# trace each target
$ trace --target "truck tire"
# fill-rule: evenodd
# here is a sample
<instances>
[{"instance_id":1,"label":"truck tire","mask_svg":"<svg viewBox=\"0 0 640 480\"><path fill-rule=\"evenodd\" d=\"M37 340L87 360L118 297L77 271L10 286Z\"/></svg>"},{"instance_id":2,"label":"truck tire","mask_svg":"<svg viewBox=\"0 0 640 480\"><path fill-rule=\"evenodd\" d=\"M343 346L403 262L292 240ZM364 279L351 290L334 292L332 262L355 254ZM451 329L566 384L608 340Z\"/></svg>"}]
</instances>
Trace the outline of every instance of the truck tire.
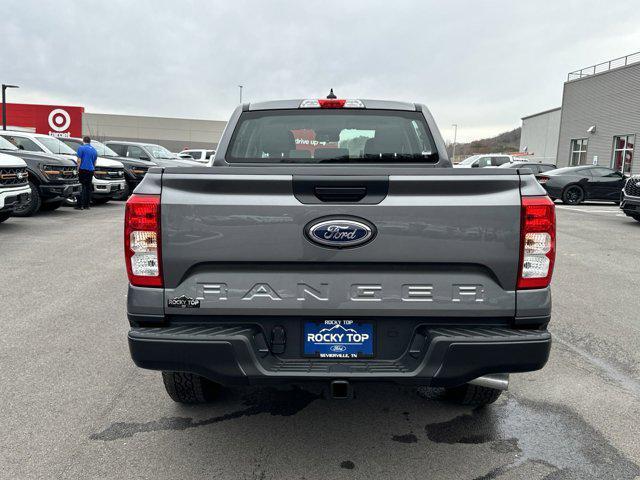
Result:
<instances>
[{"instance_id":1,"label":"truck tire","mask_svg":"<svg viewBox=\"0 0 640 480\"><path fill-rule=\"evenodd\" d=\"M487 405L493 403L498 399L502 392L501 390L469 384L465 384L460 386L446 389L445 392L445 397L449 400L462 405L479 406Z\"/></svg>"},{"instance_id":2,"label":"truck tire","mask_svg":"<svg viewBox=\"0 0 640 480\"><path fill-rule=\"evenodd\" d=\"M210 402L216 397L219 389L218 385L201 376L194 374L179 372L169 372L163 371L162 374L163 381L166 391L173 401L178 403L189 404L198 404Z\"/></svg>"},{"instance_id":3,"label":"truck tire","mask_svg":"<svg viewBox=\"0 0 640 480\"><path fill-rule=\"evenodd\" d=\"M31 190L28 202L14 209L14 210L12 215L16 217L28 217L33 215L39 211L41 207L42 203L39 191L38 186L31 182L29 183Z\"/></svg>"},{"instance_id":4,"label":"truck tire","mask_svg":"<svg viewBox=\"0 0 640 480\"><path fill-rule=\"evenodd\" d=\"M45 203L42 203L41 207L41 211L53 211L57 209L62 206L63 201L59 201Z\"/></svg>"},{"instance_id":5,"label":"truck tire","mask_svg":"<svg viewBox=\"0 0 640 480\"><path fill-rule=\"evenodd\" d=\"M11 217L11 213L0 213L0 223L1 223L5 221L9 218Z\"/></svg>"},{"instance_id":6,"label":"truck tire","mask_svg":"<svg viewBox=\"0 0 640 480\"><path fill-rule=\"evenodd\" d=\"M562 203L569 205L577 205L583 202L585 198L585 193L582 187L574 184L569 186L565 188L562 194Z\"/></svg>"},{"instance_id":7,"label":"truck tire","mask_svg":"<svg viewBox=\"0 0 640 480\"><path fill-rule=\"evenodd\" d=\"M640 215L636 215L632 216L633 219L639 222L640 222Z\"/></svg>"}]
</instances>

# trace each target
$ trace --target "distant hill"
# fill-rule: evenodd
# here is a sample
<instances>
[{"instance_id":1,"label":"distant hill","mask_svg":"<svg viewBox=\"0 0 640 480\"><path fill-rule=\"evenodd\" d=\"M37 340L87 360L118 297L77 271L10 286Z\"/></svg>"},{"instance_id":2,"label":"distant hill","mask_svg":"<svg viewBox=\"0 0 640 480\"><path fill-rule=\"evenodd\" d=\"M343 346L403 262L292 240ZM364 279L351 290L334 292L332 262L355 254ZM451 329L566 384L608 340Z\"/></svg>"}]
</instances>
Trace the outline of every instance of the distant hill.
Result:
<instances>
[{"instance_id":1,"label":"distant hill","mask_svg":"<svg viewBox=\"0 0 640 480\"><path fill-rule=\"evenodd\" d=\"M456 143L456 159L461 158L461 159L474 154L491 153L502 153L515 152L519 151L520 144L521 128L519 128L503 133L491 138L477 140L467 143ZM447 149L450 156L452 152L452 145L448 145Z\"/></svg>"}]
</instances>

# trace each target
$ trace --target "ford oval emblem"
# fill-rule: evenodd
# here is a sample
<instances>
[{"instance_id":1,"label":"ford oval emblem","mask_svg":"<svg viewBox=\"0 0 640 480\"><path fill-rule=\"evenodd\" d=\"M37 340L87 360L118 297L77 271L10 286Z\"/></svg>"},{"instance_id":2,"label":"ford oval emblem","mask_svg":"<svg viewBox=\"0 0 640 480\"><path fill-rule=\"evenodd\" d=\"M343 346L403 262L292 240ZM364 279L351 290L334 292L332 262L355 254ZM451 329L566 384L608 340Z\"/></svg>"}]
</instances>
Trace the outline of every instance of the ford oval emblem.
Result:
<instances>
[{"instance_id":1,"label":"ford oval emblem","mask_svg":"<svg viewBox=\"0 0 640 480\"><path fill-rule=\"evenodd\" d=\"M325 217L325 218L314 221L307 225L305 229L308 238L313 242L327 247L338 248L348 248L362 245L372 240L375 235L375 227L369 222L363 219L348 217Z\"/></svg>"},{"instance_id":2,"label":"ford oval emblem","mask_svg":"<svg viewBox=\"0 0 640 480\"><path fill-rule=\"evenodd\" d=\"M332 345L330 348L331 351L334 352L338 353L346 351L347 347L345 345L337 344L336 345Z\"/></svg>"}]
</instances>

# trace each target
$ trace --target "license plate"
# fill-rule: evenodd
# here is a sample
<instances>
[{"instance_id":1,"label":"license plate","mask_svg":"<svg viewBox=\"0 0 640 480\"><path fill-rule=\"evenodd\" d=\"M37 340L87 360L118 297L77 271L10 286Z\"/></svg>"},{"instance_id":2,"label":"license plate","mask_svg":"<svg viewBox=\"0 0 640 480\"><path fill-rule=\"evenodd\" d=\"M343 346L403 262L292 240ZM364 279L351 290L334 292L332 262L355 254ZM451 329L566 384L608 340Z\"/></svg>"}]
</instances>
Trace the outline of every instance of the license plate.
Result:
<instances>
[{"instance_id":1,"label":"license plate","mask_svg":"<svg viewBox=\"0 0 640 480\"><path fill-rule=\"evenodd\" d=\"M308 322L304 324L303 341L303 351L305 356L311 356L321 358L343 358L347 359L364 358L370 358L374 356L374 327L373 323L359 322L351 320L325 320L318 322Z\"/></svg>"}]
</instances>

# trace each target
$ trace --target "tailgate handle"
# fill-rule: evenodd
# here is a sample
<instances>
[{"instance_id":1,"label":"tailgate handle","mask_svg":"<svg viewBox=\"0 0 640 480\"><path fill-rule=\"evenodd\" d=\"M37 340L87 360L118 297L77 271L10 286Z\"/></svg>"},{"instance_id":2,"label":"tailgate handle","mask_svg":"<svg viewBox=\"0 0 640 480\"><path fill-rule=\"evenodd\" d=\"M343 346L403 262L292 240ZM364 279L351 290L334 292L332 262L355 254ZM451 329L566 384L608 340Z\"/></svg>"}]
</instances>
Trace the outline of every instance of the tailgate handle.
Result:
<instances>
[{"instance_id":1,"label":"tailgate handle","mask_svg":"<svg viewBox=\"0 0 640 480\"><path fill-rule=\"evenodd\" d=\"M381 203L388 194L389 186L389 177L382 175L354 175L337 174L333 175L293 175L292 190L296 199L303 204L312 204L335 203L371 205Z\"/></svg>"},{"instance_id":2,"label":"tailgate handle","mask_svg":"<svg viewBox=\"0 0 640 480\"><path fill-rule=\"evenodd\" d=\"M363 199L367 194L367 187L331 187L327 186L323 187L317 185L314 189L315 196L320 200L324 202L357 202Z\"/></svg>"}]
</instances>

